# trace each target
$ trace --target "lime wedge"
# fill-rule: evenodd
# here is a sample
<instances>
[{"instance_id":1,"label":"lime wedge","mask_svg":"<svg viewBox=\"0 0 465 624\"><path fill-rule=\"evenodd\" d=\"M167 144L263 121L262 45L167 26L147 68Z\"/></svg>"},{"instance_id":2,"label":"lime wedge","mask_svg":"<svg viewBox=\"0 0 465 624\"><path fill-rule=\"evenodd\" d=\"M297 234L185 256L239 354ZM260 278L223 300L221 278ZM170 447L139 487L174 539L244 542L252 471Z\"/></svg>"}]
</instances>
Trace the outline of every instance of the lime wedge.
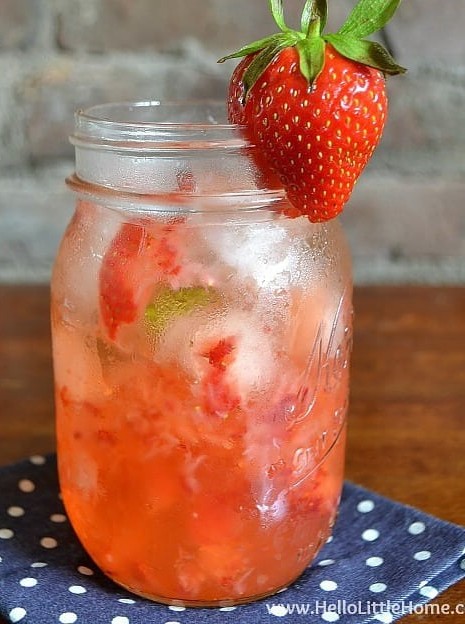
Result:
<instances>
[{"instance_id":1,"label":"lime wedge","mask_svg":"<svg viewBox=\"0 0 465 624\"><path fill-rule=\"evenodd\" d=\"M150 331L157 334L161 334L171 321L177 317L186 315L193 311L206 306L214 300L216 294L214 289L197 286L185 287L175 290L165 287L159 290L154 301L145 309L145 321Z\"/></svg>"}]
</instances>

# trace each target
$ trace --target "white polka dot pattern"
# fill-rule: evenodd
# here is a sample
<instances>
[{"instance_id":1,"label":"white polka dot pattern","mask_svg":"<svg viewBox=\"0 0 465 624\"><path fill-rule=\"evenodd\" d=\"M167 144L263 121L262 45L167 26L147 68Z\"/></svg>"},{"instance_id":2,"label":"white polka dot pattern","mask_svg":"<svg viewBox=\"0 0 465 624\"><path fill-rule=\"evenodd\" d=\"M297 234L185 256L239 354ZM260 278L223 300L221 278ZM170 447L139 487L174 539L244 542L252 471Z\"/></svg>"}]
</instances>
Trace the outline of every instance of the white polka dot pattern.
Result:
<instances>
[{"instance_id":1,"label":"white polka dot pattern","mask_svg":"<svg viewBox=\"0 0 465 624\"><path fill-rule=\"evenodd\" d=\"M46 463L46 459L44 456L38 455L34 455L29 458L31 463L37 466L40 466L45 464Z\"/></svg>"},{"instance_id":2,"label":"white polka dot pattern","mask_svg":"<svg viewBox=\"0 0 465 624\"><path fill-rule=\"evenodd\" d=\"M11 529L7 528L0 528L0 539L5 540L7 540L13 538L14 534L14 533Z\"/></svg>"},{"instance_id":3,"label":"white polka dot pattern","mask_svg":"<svg viewBox=\"0 0 465 624\"><path fill-rule=\"evenodd\" d=\"M77 569L80 574L87 576L91 576L94 574L93 570L86 566L80 565Z\"/></svg>"},{"instance_id":4,"label":"white polka dot pattern","mask_svg":"<svg viewBox=\"0 0 465 624\"><path fill-rule=\"evenodd\" d=\"M72 612L65 612L59 615L58 621L62 624L73 624L77 622L78 618L77 614Z\"/></svg>"},{"instance_id":5,"label":"white polka dot pattern","mask_svg":"<svg viewBox=\"0 0 465 624\"><path fill-rule=\"evenodd\" d=\"M30 493L34 491L35 489L35 485L31 480L27 479L22 479L18 481L18 489L25 493Z\"/></svg>"},{"instance_id":6,"label":"white polka dot pattern","mask_svg":"<svg viewBox=\"0 0 465 624\"><path fill-rule=\"evenodd\" d=\"M38 607L42 621L52 624L147 624L206 624L208 614L208 624L235 624L242 621L269 624L280 619L289 623L309 621L325 623L358 624L360 617L356 613L344 612L342 604L394 602L405 595L406 588L415 587L408 598L414 606L433 599L442 591L465 574L465 531L350 484L345 484L338 521L333 534L310 569L306 570L296 584L282 589L276 595L248 605L232 606L228 604L209 610L187 608L178 602L170 606L152 603L127 592L113 583L102 574L77 543L58 495L55 459L36 455L3 474L0 468L0 581L3 585L0 595L0 614L12 623L37 624ZM390 624L399 617L388 611L374 612L370 621ZM295 609L314 608L316 600L323 606L315 614L299 612Z\"/></svg>"},{"instance_id":7,"label":"white polka dot pattern","mask_svg":"<svg viewBox=\"0 0 465 624\"><path fill-rule=\"evenodd\" d=\"M370 528L363 531L362 535L362 539L368 542L372 542L378 539L380 534L379 535L379 531L375 529Z\"/></svg>"},{"instance_id":8,"label":"white polka dot pattern","mask_svg":"<svg viewBox=\"0 0 465 624\"><path fill-rule=\"evenodd\" d=\"M427 550L425 550L421 551L415 552L413 556L415 560L419 561L423 561L428 560L431 556L431 552Z\"/></svg>"},{"instance_id":9,"label":"white polka dot pattern","mask_svg":"<svg viewBox=\"0 0 465 624\"><path fill-rule=\"evenodd\" d=\"M7 514L12 517L17 518L23 516L25 512L23 508L18 506L12 506L7 509Z\"/></svg>"},{"instance_id":10,"label":"white polka dot pattern","mask_svg":"<svg viewBox=\"0 0 465 624\"><path fill-rule=\"evenodd\" d=\"M31 577L28 577L21 579L19 582L22 587L34 587L36 584L37 586L37 579Z\"/></svg>"},{"instance_id":11,"label":"white polka dot pattern","mask_svg":"<svg viewBox=\"0 0 465 624\"><path fill-rule=\"evenodd\" d=\"M437 589L432 586L426 585L421 588L420 588L419 592L421 595L426 597L430 599L434 599L438 594L439 593Z\"/></svg>"},{"instance_id":12,"label":"white polka dot pattern","mask_svg":"<svg viewBox=\"0 0 465 624\"><path fill-rule=\"evenodd\" d=\"M20 607L15 607L9 611L9 617L12 623L16 623L19 622L24 619L24 618L27 614L27 612L24 608Z\"/></svg>"},{"instance_id":13,"label":"white polka dot pattern","mask_svg":"<svg viewBox=\"0 0 465 624\"><path fill-rule=\"evenodd\" d=\"M413 535L418 535L424 532L426 527L424 523L422 522L415 522L411 524L410 524L408 528L408 532Z\"/></svg>"},{"instance_id":14,"label":"white polka dot pattern","mask_svg":"<svg viewBox=\"0 0 465 624\"><path fill-rule=\"evenodd\" d=\"M375 614L374 618L375 620L380 622L383 624L390 624L394 621L394 617L391 613L387 612L381 612L383 613Z\"/></svg>"},{"instance_id":15,"label":"white polka dot pattern","mask_svg":"<svg viewBox=\"0 0 465 624\"><path fill-rule=\"evenodd\" d=\"M359 502L357 506L357 510L361 513L368 513L372 511L374 509L375 505L373 501L371 500L366 500Z\"/></svg>"},{"instance_id":16,"label":"white polka dot pattern","mask_svg":"<svg viewBox=\"0 0 465 624\"><path fill-rule=\"evenodd\" d=\"M80 585L73 585L68 588L69 592L73 593L74 594L82 594L86 593L87 590L82 586Z\"/></svg>"},{"instance_id":17,"label":"white polka dot pattern","mask_svg":"<svg viewBox=\"0 0 465 624\"><path fill-rule=\"evenodd\" d=\"M57 547L58 543L56 539L52 537L42 537L40 541L41 546L46 549L52 549Z\"/></svg>"},{"instance_id":18,"label":"white polka dot pattern","mask_svg":"<svg viewBox=\"0 0 465 624\"><path fill-rule=\"evenodd\" d=\"M288 610L286 606L282 604L275 604L277 605L272 605L268 610L271 615L278 617L286 617L288 614Z\"/></svg>"}]
</instances>

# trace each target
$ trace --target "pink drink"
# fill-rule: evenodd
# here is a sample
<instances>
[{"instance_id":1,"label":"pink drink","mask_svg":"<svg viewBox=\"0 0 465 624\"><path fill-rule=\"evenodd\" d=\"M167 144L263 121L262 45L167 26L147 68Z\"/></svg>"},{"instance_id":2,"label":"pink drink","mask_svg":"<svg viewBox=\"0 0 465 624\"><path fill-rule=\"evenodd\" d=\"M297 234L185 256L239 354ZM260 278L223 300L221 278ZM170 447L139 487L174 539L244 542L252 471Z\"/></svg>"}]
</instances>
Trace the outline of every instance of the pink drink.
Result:
<instances>
[{"instance_id":1,"label":"pink drink","mask_svg":"<svg viewBox=\"0 0 465 624\"><path fill-rule=\"evenodd\" d=\"M64 501L71 521L86 550L109 577L134 592L162 602L191 605L217 605L245 602L274 592L296 578L312 560L329 535L336 515L342 485L351 337L351 287L350 262L339 224L313 225L305 218L290 219L281 215L285 199L276 190L250 189L245 210L243 193L233 195L216 151L205 179L197 170L194 187L134 196L118 187L116 175L109 193L74 178L71 183L79 195L75 214L61 245L53 277L52 314L60 478ZM204 142L202 152L218 149ZM251 205L261 196L261 206Z\"/></svg>"}]
</instances>

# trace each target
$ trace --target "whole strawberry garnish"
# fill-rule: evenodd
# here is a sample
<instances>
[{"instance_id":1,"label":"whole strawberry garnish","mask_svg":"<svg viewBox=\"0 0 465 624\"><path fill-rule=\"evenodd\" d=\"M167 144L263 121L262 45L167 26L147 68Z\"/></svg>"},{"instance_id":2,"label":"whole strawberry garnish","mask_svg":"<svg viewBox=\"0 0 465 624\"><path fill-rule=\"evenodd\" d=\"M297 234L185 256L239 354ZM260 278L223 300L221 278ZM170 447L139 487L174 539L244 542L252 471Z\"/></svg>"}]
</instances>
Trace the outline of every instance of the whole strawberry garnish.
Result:
<instances>
[{"instance_id":1,"label":"whole strawberry garnish","mask_svg":"<svg viewBox=\"0 0 465 624\"><path fill-rule=\"evenodd\" d=\"M270 169L278 174L292 205L290 216L307 215L311 221L326 221L340 213L349 198L356 182L380 140L386 120L387 104L384 74L398 74L407 71L396 63L388 51L378 43L365 38L384 26L396 10L400 0L360 0L337 33L323 34L327 18L327 0L307 0L303 11L300 31L289 29L284 21L282 0L269 0L271 11L281 32L246 46L220 60L245 57L234 71L230 84L228 108L230 122L245 126L252 141L260 148Z\"/></svg>"}]
</instances>

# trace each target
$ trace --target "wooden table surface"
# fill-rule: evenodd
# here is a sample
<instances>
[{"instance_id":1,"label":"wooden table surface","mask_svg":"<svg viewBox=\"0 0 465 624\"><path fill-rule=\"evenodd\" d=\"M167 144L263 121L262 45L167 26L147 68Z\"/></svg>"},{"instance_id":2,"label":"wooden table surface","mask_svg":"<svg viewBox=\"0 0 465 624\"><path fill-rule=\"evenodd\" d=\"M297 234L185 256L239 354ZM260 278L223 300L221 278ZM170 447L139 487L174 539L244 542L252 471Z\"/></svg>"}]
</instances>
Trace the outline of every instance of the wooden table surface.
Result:
<instances>
[{"instance_id":1,"label":"wooden table surface","mask_svg":"<svg viewBox=\"0 0 465 624\"><path fill-rule=\"evenodd\" d=\"M465 525L465 288L403 287L361 287L355 290L355 331L352 370L350 419L346 474L348 479L449 521ZM0 286L0 466L30 455L54 451L54 436L52 379L48 300L48 288L41 286ZM445 615L410 615L401 620L407 624L424 623L465 624L465 614ZM454 609L465 602L465 582L461 581L440 596L433 603Z\"/></svg>"}]
</instances>

